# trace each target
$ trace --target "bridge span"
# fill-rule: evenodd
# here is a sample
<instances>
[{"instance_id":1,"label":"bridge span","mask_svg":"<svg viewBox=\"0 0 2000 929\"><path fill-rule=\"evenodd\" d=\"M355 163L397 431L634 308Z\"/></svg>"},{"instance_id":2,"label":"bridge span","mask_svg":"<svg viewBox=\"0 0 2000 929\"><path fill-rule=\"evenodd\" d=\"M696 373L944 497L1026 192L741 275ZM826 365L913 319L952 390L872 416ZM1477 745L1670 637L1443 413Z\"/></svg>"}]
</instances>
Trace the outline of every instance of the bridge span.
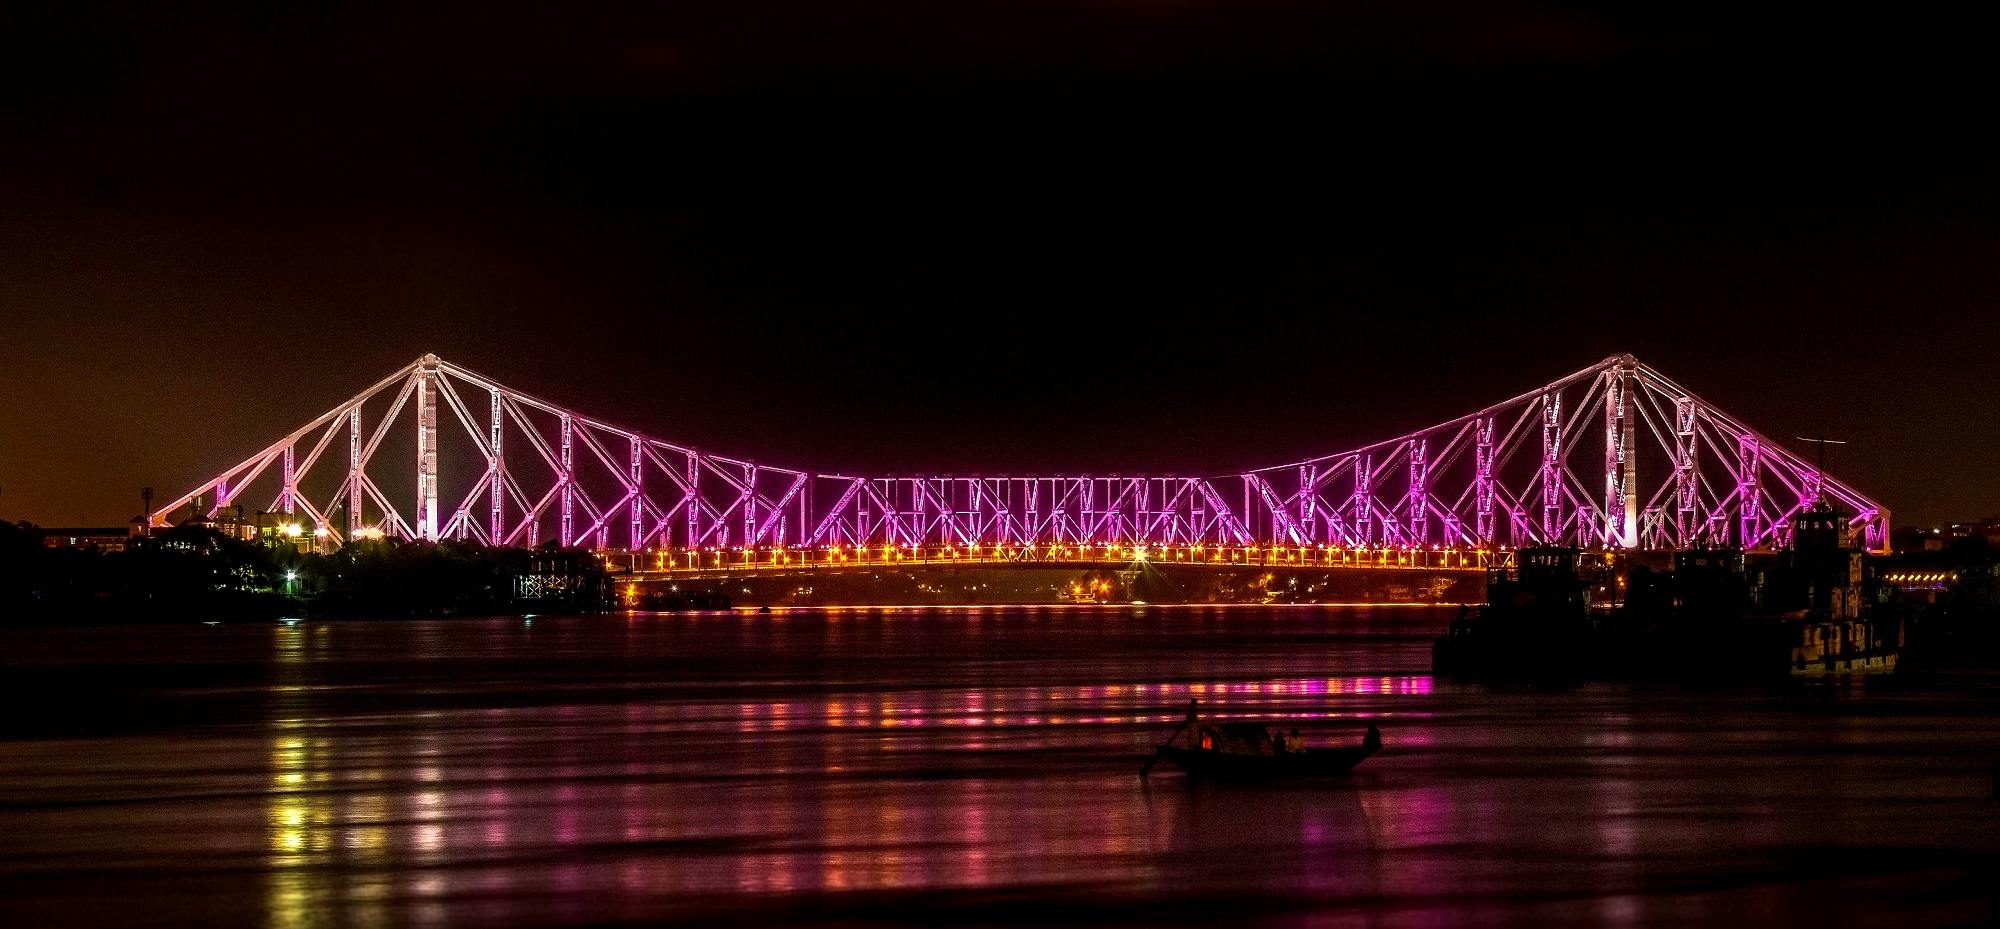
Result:
<instances>
[{"instance_id":1,"label":"bridge span","mask_svg":"<svg viewBox=\"0 0 2000 929\"><path fill-rule=\"evenodd\" d=\"M1455 571L1483 572L1490 567L1513 567L1513 552L1503 550L1397 547L1350 549L1331 546L1153 546L1089 545L999 546L863 546L790 549L784 548L632 551L611 549L602 554L608 564L639 575L730 575L866 568L973 567L1113 567L1172 565L1220 568L1254 567Z\"/></svg>"}]
</instances>

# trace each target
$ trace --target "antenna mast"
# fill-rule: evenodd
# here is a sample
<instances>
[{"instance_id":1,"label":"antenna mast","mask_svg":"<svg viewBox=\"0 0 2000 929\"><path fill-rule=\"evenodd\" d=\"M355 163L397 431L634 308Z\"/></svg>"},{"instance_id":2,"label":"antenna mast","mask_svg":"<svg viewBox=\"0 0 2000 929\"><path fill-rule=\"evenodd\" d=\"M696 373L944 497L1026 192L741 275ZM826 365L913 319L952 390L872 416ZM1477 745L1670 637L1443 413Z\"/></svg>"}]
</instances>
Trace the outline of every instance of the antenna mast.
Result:
<instances>
[{"instance_id":1,"label":"antenna mast","mask_svg":"<svg viewBox=\"0 0 2000 929\"><path fill-rule=\"evenodd\" d=\"M1849 444L1843 440L1835 440L1822 436L1817 437L1796 437L1801 441L1813 442L1817 444L1817 453L1818 457L1816 470L1814 474L1814 500L1815 508L1824 508L1826 504L1824 488L1824 471L1825 445L1830 444Z\"/></svg>"}]
</instances>

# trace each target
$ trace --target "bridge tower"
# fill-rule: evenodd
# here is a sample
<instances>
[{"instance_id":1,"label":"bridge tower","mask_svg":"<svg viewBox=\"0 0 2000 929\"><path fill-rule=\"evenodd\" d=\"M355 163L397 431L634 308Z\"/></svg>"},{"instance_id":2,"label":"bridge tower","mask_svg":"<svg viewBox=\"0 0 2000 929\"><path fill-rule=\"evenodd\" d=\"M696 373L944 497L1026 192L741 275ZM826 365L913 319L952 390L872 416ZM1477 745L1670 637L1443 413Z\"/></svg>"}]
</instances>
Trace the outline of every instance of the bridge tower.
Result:
<instances>
[{"instance_id":1,"label":"bridge tower","mask_svg":"<svg viewBox=\"0 0 2000 929\"><path fill-rule=\"evenodd\" d=\"M1371 523L1373 496L1372 491L1372 455L1364 455L1354 464L1356 469L1353 494L1351 503L1356 534L1360 543L1364 545L1371 541Z\"/></svg>"},{"instance_id":2,"label":"bridge tower","mask_svg":"<svg viewBox=\"0 0 2000 929\"><path fill-rule=\"evenodd\" d=\"M283 467L280 500L280 509L287 515L295 514L296 498L296 477L293 447L287 446L283 453Z\"/></svg>"},{"instance_id":3,"label":"bridge tower","mask_svg":"<svg viewBox=\"0 0 2000 929\"><path fill-rule=\"evenodd\" d=\"M573 417L565 412L560 418L560 462L561 472L557 478L561 488L560 511L560 530L558 544L565 547L575 544L573 513L575 496L574 436L575 428Z\"/></svg>"},{"instance_id":4,"label":"bridge tower","mask_svg":"<svg viewBox=\"0 0 2000 929\"><path fill-rule=\"evenodd\" d=\"M1562 501L1562 445L1561 392L1543 395L1542 416L1543 457L1539 477L1542 495L1542 545L1561 545L1563 530Z\"/></svg>"},{"instance_id":5,"label":"bridge tower","mask_svg":"<svg viewBox=\"0 0 2000 929\"><path fill-rule=\"evenodd\" d=\"M1429 471L1427 457L1427 441L1422 438L1409 440L1409 475L1407 497L1407 508L1412 544L1421 545L1426 541L1429 503Z\"/></svg>"},{"instance_id":6,"label":"bridge tower","mask_svg":"<svg viewBox=\"0 0 2000 929\"><path fill-rule=\"evenodd\" d=\"M417 443L417 534L422 540L438 541L437 490L437 371L439 359L435 354L426 354L419 364L416 387L418 428Z\"/></svg>"},{"instance_id":7,"label":"bridge tower","mask_svg":"<svg viewBox=\"0 0 2000 929\"><path fill-rule=\"evenodd\" d=\"M1477 418L1475 426L1475 465L1474 486L1475 508L1475 533L1480 546L1492 546L1495 542L1494 505L1494 459L1495 451L1493 441L1494 419L1491 415Z\"/></svg>"},{"instance_id":8,"label":"bridge tower","mask_svg":"<svg viewBox=\"0 0 2000 929\"><path fill-rule=\"evenodd\" d=\"M1309 464L1299 467L1299 490L1297 495L1299 503L1299 518L1303 533L1308 541L1317 540L1315 502L1316 498L1317 470L1316 465Z\"/></svg>"},{"instance_id":9,"label":"bridge tower","mask_svg":"<svg viewBox=\"0 0 2000 929\"><path fill-rule=\"evenodd\" d=\"M696 501L700 500L700 465L701 457L698 453L690 451L686 464L687 470L684 505L686 509L686 548L693 550L700 547L700 509Z\"/></svg>"},{"instance_id":10,"label":"bridge tower","mask_svg":"<svg viewBox=\"0 0 2000 929\"><path fill-rule=\"evenodd\" d=\"M504 483L506 479L504 462L503 429L504 397L496 387L490 394L489 479L490 483L489 506L489 545L505 545L504 524Z\"/></svg>"},{"instance_id":11,"label":"bridge tower","mask_svg":"<svg viewBox=\"0 0 2000 929\"><path fill-rule=\"evenodd\" d=\"M347 490L346 511L346 541L353 541L362 527L363 491L363 463L361 437L361 406L357 404L348 411L350 463L345 486Z\"/></svg>"},{"instance_id":12,"label":"bridge tower","mask_svg":"<svg viewBox=\"0 0 2000 929\"><path fill-rule=\"evenodd\" d=\"M630 441L630 465L629 469L631 501L630 506L630 549L637 550L644 548L647 540L643 525L643 446L641 440L634 438Z\"/></svg>"},{"instance_id":13,"label":"bridge tower","mask_svg":"<svg viewBox=\"0 0 2000 929\"><path fill-rule=\"evenodd\" d=\"M1606 433L1605 460L1605 490L1603 544L1608 548L1633 548L1637 546L1637 495L1634 426L1629 393L1631 356L1621 356L1605 373L1605 411Z\"/></svg>"}]
</instances>

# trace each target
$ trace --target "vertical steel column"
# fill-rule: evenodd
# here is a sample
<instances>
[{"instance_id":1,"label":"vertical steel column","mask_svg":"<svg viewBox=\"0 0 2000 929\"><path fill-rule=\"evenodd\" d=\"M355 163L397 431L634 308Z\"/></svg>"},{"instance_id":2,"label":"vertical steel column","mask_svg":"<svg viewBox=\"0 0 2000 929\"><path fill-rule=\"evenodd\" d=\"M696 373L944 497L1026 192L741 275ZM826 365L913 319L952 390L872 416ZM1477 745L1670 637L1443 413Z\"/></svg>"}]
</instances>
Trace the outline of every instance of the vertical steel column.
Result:
<instances>
[{"instance_id":1,"label":"vertical steel column","mask_svg":"<svg viewBox=\"0 0 2000 929\"><path fill-rule=\"evenodd\" d=\"M1543 396L1543 454L1540 475L1542 487L1542 545L1560 545L1563 522L1561 508L1562 491L1561 442L1561 394L1557 393Z\"/></svg>"},{"instance_id":2,"label":"vertical steel column","mask_svg":"<svg viewBox=\"0 0 2000 929\"><path fill-rule=\"evenodd\" d=\"M1079 534L1081 542L1090 543L1099 541L1094 516L1094 494L1095 480L1086 476L1082 481L1083 492L1081 498L1082 526Z\"/></svg>"},{"instance_id":3,"label":"vertical steel column","mask_svg":"<svg viewBox=\"0 0 2000 929\"><path fill-rule=\"evenodd\" d=\"M562 474L558 477L561 485L560 504L560 527L559 544L567 548L576 543L573 535L574 461L573 455L574 425L571 414L563 413L560 422L560 447Z\"/></svg>"},{"instance_id":4,"label":"vertical steel column","mask_svg":"<svg viewBox=\"0 0 2000 929\"><path fill-rule=\"evenodd\" d=\"M756 514L758 467L753 463L744 465L745 487L742 508L743 529L742 543L745 548L753 547L757 544L756 533Z\"/></svg>"},{"instance_id":5,"label":"vertical steel column","mask_svg":"<svg viewBox=\"0 0 2000 929\"><path fill-rule=\"evenodd\" d=\"M1633 423L1629 405L1628 376L1626 368L1621 363L1605 371L1605 416L1606 428L1603 544L1608 547L1632 548L1636 546L1637 493L1634 477L1635 461Z\"/></svg>"},{"instance_id":6,"label":"vertical steel column","mask_svg":"<svg viewBox=\"0 0 2000 929\"><path fill-rule=\"evenodd\" d=\"M1740 510L1740 530L1739 544L1746 549L1750 548L1763 530L1761 481L1759 471L1761 464L1761 448L1756 436L1749 434L1739 435L1740 469L1738 475L1738 494Z\"/></svg>"},{"instance_id":7,"label":"vertical steel column","mask_svg":"<svg viewBox=\"0 0 2000 929\"><path fill-rule=\"evenodd\" d=\"M868 507L868 495L864 492L853 495L854 512L853 535L850 541L857 545L862 544L869 530L870 511ZM868 480L861 479L864 491L870 487ZM885 481L885 485L893 492L893 484Z\"/></svg>"},{"instance_id":8,"label":"vertical steel column","mask_svg":"<svg viewBox=\"0 0 2000 929\"><path fill-rule=\"evenodd\" d=\"M1207 538L1208 528L1208 513L1206 495L1195 491L1191 496L1189 507L1189 542L1201 542ZM1216 532L1216 539L1222 538L1219 527ZM1205 480L1202 485L1206 487Z\"/></svg>"},{"instance_id":9,"label":"vertical steel column","mask_svg":"<svg viewBox=\"0 0 2000 929\"><path fill-rule=\"evenodd\" d=\"M217 481L215 489L215 497L209 515L211 519L219 516L222 510L228 503L230 497L228 480L224 478Z\"/></svg>"},{"instance_id":10,"label":"vertical steel column","mask_svg":"<svg viewBox=\"0 0 2000 929\"><path fill-rule=\"evenodd\" d=\"M1151 479L1140 478L1137 500L1135 535L1138 542L1142 544L1151 543ZM1167 496L1163 485L1162 492L1163 502Z\"/></svg>"},{"instance_id":11,"label":"vertical steel column","mask_svg":"<svg viewBox=\"0 0 2000 929\"><path fill-rule=\"evenodd\" d=\"M1427 539L1427 521L1429 505L1428 483L1427 440L1420 438L1410 441L1409 484L1407 500L1409 522L1411 529L1411 542L1421 546Z\"/></svg>"},{"instance_id":12,"label":"vertical steel column","mask_svg":"<svg viewBox=\"0 0 2000 929\"><path fill-rule=\"evenodd\" d=\"M350 466L347 479L348 500L346 542L352 542L362 525L363 513L362 455L361 448L361 410L358 404L349 411L350 441Z\"/></svg>"},{"instance_id":13,"label":"vertical steel column","mask_svg":"<svg viewBox=\"0 0 2000 929\"><path fill-rule=\"evenodd\" d=\"M427 541L437 541L437 434L436 385L438 358L434 355L427 355L420 361L416 391L418 404L417 415L418 425L417 448L418 465L417 484L417 524L414 528L420 538Z\"/></svg>"},{"instance_id":14,"label":"vertical steel column","mask_svg":"<svg viewBox=\"0 0 2000 929\"><path fill-rule=\"evenodd\" d=\"M1494 417L1481 417L1475 425L1475 533L1480 546L1492 546L1496 538L1493 512L1495 451L1493 443Z\"/></svg>"},{"instance_id":15,"label":"vertical steel column","mask_svg":"<svg viewBox=\"0 0 2000 929\"><path fill-rule=\"evenodd\" d=\"M1358 539L1363 545L1371 541L1372 502L1372 454L1363 456L1356 464L1355 481L1351 504Z\"/></svg>"},{"instance_id":16,"label":"vertical steel column","mask_svg":"<svg viewBox=\"0 0 2000 929\"><path fill-rule=\"evenodd\" d=\"M1675 487L1676 501L1675 544L1681 547L1690 547L1695 529L1695 511L1698 507L1698 490L1696 416L1696 408L1692 398L1682 397L1676 399L1675 421L1676 425Z\"/></svg>"},{"instance_id":17,"label":"vertical steel column","mask_svg":"<svg viewBox=\"0 0 2000 929\"><path fill-rule=\"evenodd\" d=\"M1250 539L1256 539L1256 511L1250 510L1250 479L1245 477L1241 480L1244 487L1244 531L1250 534ZM1277 529L1272 529L1272 535L1278 535Z\"/></svg>"},{"instance_id":18,"label":"vertical steel column","mask_svg":"<svg viewBox=\"0 0 2000 929\"><path fill-rule=\"evenodd\" d=\"M686 546L690 551L699 548L700 528L699 524L701 504L699 489L699 481L701 469L700 453L690 449L687 453L687 472L686 479L688 499L686 517Z\"/></svg>"},{"instance_id":19,"label":"vertical steel column","mask_svg":"<svg viewBox=\"0 0 2000 929\"><path fill-rule=\"evenodd\" d=\"M966 522L971 542L976 546L988 540L985 534L986 528L982 510L984 498L982 482L976 478L964 480L967 495L966 506Z\"/></svg>"},{"instance_id":20,"label":"vertical steel column","mask_svg":"<svg viewBox=\"0 0 2000 929\"><path fill-rule=\"evenodd\" d=\"M1128 541L1135 542L1140 540L1139 535L1143 510L1143 494L1146 482L1144 478L1127 478L1126 493L1133 503L1130 526L1126 530L1125 536ZM1120 518L1122 522L1127 518L1121 511Z\"/></svg>"},{"instance_id":21,"label":"vertical steel column","mask_svg":"<svg viewBox=\"0 0 2000 929\"><path fill-rule=\"evenodd\" d=\"M505 544L504 525L504 486L505 476L503 440L504 431L503 424L504 400L502 393L496 388L490 392L491 417L489 442L492 461L489 468L490 490L489 543L496 546Z\"/></svg>"},{"instance_id":22,"label":"vertical steel column","mask_svg":"<svg viewBox=\"0 0 2000 929\"><path fill-rule=\"evenodd\" d=\"M283 452L283 472L282 476L283 484L281 506L282 511L289 516L295 513L296 478L294 462L294 450L293 446L287 446Z\"/></svg>"},{"instance_id":23,"label":"vertical steel column","mask_svg":"<svg viewBox=\"0 0 2000 929\"><path fill-rule=\"evenodd\" d=\"M1031 544L1039 540L1041 535L1038 509L1040 481L1032 479L1024 483L1023 516L1024 521L1023 532L1025 542Z\"/></svg>"},{"instance_id":24,"label":"vertical steel column","mask_svg":"<svg viewBox=\"0 0 2000 929\"><path fill-rule=\"evenodd\" d=\"M1299 518L1306 541L1315 541L1319 538L1316 528L1316 496L1317 468L1313 464L1299 467Z\"/></svg>"},{"instance_id":25,"label":"vertical steel column","mask_svg":"<svg viewBox=\"0 0 2000 929\"><path fill-rule=\"evenodd\" d=\"M630 548L636 551L643 548L644 536L642 521L643 478L642 457L642 442L638 437L632 437L630 449L630 478L632 485L632 500L630 510L630 521L631 525Z\"/></svg>"}]
</instances>

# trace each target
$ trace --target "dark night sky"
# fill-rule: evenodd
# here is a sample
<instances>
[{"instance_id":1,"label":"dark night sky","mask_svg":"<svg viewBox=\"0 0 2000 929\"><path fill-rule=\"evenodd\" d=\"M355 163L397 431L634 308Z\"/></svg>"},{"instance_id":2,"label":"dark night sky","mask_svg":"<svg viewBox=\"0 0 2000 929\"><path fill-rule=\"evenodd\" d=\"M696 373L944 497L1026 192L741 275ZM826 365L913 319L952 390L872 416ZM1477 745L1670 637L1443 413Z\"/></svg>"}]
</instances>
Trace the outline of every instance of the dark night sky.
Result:
<instances>
[{"instance_id":1,"label":"dark night sky","mask_svg":"<svg viewBox=\"0 0 2000 929\"><path fill-rule=\"evenodd\" d=\"M1988 30L1918 12L1742 14L1742 4L1361 2L739 2L549 14L505 4L303 12L281 3L188 15L77 4L0 14L0 516L56 524L123 522L144 482L174 496L425 351L662 438L792 466L859 471L1220 471L1331 451L1456 415L1627 350L1774 437L1821 433L1852 439L1830 466L1911 524L2000 512L2000 236Z\"/></svg>"}]
</instances>

